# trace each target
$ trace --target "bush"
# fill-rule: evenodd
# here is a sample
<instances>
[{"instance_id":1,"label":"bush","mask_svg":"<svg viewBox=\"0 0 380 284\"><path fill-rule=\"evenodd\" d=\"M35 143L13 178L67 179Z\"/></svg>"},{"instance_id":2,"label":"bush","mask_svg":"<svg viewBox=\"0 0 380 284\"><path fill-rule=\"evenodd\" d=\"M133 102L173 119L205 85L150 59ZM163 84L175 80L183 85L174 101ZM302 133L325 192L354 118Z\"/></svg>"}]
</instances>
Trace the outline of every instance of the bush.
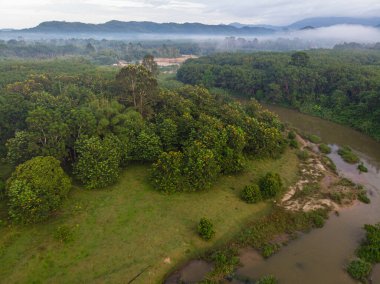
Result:
<instances>
[{"instance_id":1,"label":"bush","mask_svg":"<svg viewBox=\"0 0 380 284\"><path fill-rule=\"evenodd\" d=\"M261 251L264 258L268 258L273 255L277 252L279 251L280 247L281 246L277 244L273 244L269 243L270 244L266 244L263 246Z\"/></svg>"},{"instance_id":2,"label":"bush","mask_svg":"<svg viewBox=\"0 0 380 284\"><path fill-rule=\"evenodd\" d=\"M235 250L231 248L227 248L222 250L217 251L212 255L211 259L213 262L215 266L214 270L211 274L218 275L228 275L234 272L235 269L239 262L238 252Z\"/></svg>"},{"instance_id":3,"label":"bush","mask_svg":"<svg viewBox=\"0 0 380 284\"><path fill-rule=\"evenodd\" d=\"M288 135L288 139L292 140L296 139L296 133L293 131L289 131Z\"/></svg>"},{"instance_id":4,"label":"bush","mask_svg":"<svg viewBox=\"0 0 380 284\"><path fill-rule=\"evenodd\" d=\"M372 268L371 264L361 259L356 259L358 260L353 260L349 265L347 269L347 271L353 279L357 280L364 281L367 279L371 272Z\"/></svg>"},{"instance_id":5,"label":"bush","mask_svg":"<svg viewBox=\"0 0 380 284\"><path fill-rule=\"evenodd\" d=\"M48 218L53 211L57 210L68 193L71 187L71 183L70 179L64 172L60 166L60 162L52 157L36 157L18 166L10 178L7 183L7 192L9 200L9 215L14 221L22 223L34 223L42 221Z\"/></svg>"},{"instance_id":6,"label":"bush","mask_svg":"<svg viewBox=\"0 0 380 284\"><path fill-rule=\"evenodd\" d=\"M289 146L294 149L298 149L299 147L299 145L297 141L295 140L290 140L289 142Z\"/></svg>"},{"instance_id":7,"label":"bush","mask_svg":"<svg viewBox=\"0 0 380 284\"><path fill-rule=\"evenodd\" d=\"M201 218L199 223L198 226L198 232L199 236L205 240L209 240L215 235L215 231L214 231L212 222L209 219L205 218Z\"/></svg>"},{"instance_id":8,"label":"bush","mask_svg":"<svg viewBox=\"0 0 380 284\"><path fill-rule=\"evenodd\" d=\"M270 198L276 197L276 196L282 189L282 184L281 177L276 173L267 173L266 175L259 180L259 185L262 197L265 199Z\"/></svg>"},{"instance_id":9,"label":"bush","mask_svg":"<svg viewBox=\"0 0 380 284\"><path fill-rule=\"evenodd\" d=\"M361 191L358 195L358 200L366 204L370 204L371 201L370 200L365 191Z\"/></svg>"},{"instance_id":10,"label":"bush","mask_svg":"<svg viewBox=\"0 0 380 284\"><path fill-rule=\"evenodd\" d=\"M244 188L241 194L241 198L246 202L250 204L252 204L260 202L262 199L261 192L259 186L255 184L252 185L248 186L247 186Z\"/></svg>"},{"instance_id":11,"label":"bush","mask_svg":"<svg viewBox=\"0 0 380 284\"><path fill-rule=\"evenodd\" d=\"M315 214L310 214L309 217L311 220L314 226L314 227L318 228L322 228L324 225L325 224L325 220L324 216L321 215L317 213L313 213Z\"/></svg>"},{"instance_id":12,"label":"bush","mask_svg":"<svg viewBox=\"0 0 380 284\"><path fill-rule=\"evenodd\" d=\"M364 228L366 232L366 239L358 250L357 255L364 260L371 263L379 263L380 261L380 224L376 224L378 225L365 225Z\"/></svg>"},{"instance_id":13,"label":"bush","mask_svg":"<svg viewBox=\"0 0 380 284\"><path fill-rule=\"evenodd\" d=\"M54 238L59 241L64 243L68 243L72 241L73 241L73 233L71 229L67 226L59 226L54 233Z\"/></svg>"},{"instance_id":14,"label":"bush","mask_svg":"<svg viewBox=\"0 0 380 284\"><path fill-rule=\"evenodd\" d=\"M331 153L331 149L328 145L324 144L320 144L319 147L320 152L324 154L329 154Z\"/></svg>"},{"instance_id":15,"label":"bush","mask_svg":"<svg viewBox=\"0 0 380 284\"><path fill-rule=\"evenodd\" d=\"M276 278L274 276L270 275L269 276L265 276L261 278L257 281L256 282L255 284L277 284L278 282Z\"/></svg>"},{"instance_id":16,"label":"bush","mask_svg":"<svg viewBox=\"0 0 380 284\"><path fill-rule=\"evenodd\" d=\"M305 150L299 150L301 151L297 151L297 155L300 160L305 161L310 157L309 152Z\"/></svg>"},{"instance_id":17,"label":"bush","mask_svg":"<svg viewBox=\"0 0 380 284\"><path fill-rule=\"evenodd\" d=\"M307 137L309 141L313 143L318 144L321 142L321 138L319 136L315 135L310 135Z\"/></svg>"},{"instance_id":18,"label":"bush","mask_svg":"<svg viewBox=\"0 0 380 284\"><path fill-rule=\"evenodd\" d=\"M121 154L120 141L116 136L110 135L102 139L98 137L94 137L90 138L84 137L76 141L75 149L79 157L77 161L74 165L73 171L76 176L84 185L88 189L92 189L105 187L117 181L119 175L121 159Z\"/></svg>"},{"instance_id":19,"label":"bush","mask_svg":"<svg viewBox=\"0 0 380 284\"><path fill-rule=\"evenodd\" d=\"M357 167L360 172L368 173L366 172L368 172L368 168L363 165L365 164L362 163L357 166L359 167Z\"/></svg>"},{"instance_id":20,"label":"bush","mask_svg":"<svg viewBox=\"0 0 380 284\"><path fill-rule=\"evenodd\" d=\"M338 154L341 156L344 161L351 164L355 164L359 162L360 160L358 156L353 153L351 148L347 146L344 146L338 150Z\"/></svg>"}]
</instances>

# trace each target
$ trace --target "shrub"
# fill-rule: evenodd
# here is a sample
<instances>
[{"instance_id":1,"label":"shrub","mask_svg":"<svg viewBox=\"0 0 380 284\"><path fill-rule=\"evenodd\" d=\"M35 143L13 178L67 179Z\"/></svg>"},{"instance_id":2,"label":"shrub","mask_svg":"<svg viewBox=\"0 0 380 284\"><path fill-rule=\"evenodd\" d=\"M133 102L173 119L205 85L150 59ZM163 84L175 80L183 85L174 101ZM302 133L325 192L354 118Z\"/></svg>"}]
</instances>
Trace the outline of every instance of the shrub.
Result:
<instances>
[{"instance_id":1,"label":"shrub","mask_svg":"<svg viewBox=\"0 0 380 284\"><path fill-rule=\"evenodd\" d=\"M268 258L273 255L280 250L280 245L276 244L268 243L269 244L265 244L262 248L261 251L264 258Z\"/></svg>"},{"instance_id":2,"label":"shrub","mask_svg":"<svg viewBox=\"0 0 380 284\"><path fill-rule=\"evenodd\" d=\"M278 283L277 279L273 276L271 275L267 275L269 276L265 276L261 278L257 281L256 282L255 284L276 284Z\"/></svg>"},{"instance_id":3,"label":"shrub","mask_svg":"<svg viewBox=\"0 0 380 284\"><path fill-rule=\"evenodd\" d=\"M320 152L324 154L329 154L331 153L331 149L328 145L324 144L320 144L319 147Z\"/></svg>"},{"instance_id":4,"label":"shrub","mask_svg":"<svg viewBox=\"0 0 380 284\"><path fill-rule=\"evenodd\" d=\"M322 228L324 226L325 222L325 220L324 216L321 215L317 213L313 214L310 214L309 217L311 220L314 226L314 227L318 228Z\"/></svg>"},{"instance_id":5,"label":"shrub","mask_svg":"<svg viewBox=\"0 0 380 284\"><path fill-rule=\"evenodd\" d=\"M357 166L359 167L357 167L360 172L368 173L366 172L368 172L368 168L363 165L365 164L362 163Z\"/></svg>"},{"instance_id":6,"label":"shrub","mask_svg":"<svg viewBox=\"0 0 380 284\"><path fill-rule=\"evenodd\" d=\"M259 184L261 194L264 199L271 198L275 197L282 189L282 184L281 177L276 173L267 173L265 176L260 179Z\"/></svg>"},{"instance_id":7,"label":"shrub","mask_svg":"<svg viewBox=\"0 0 380 284\"><path fill-rule=\"evenodd\" d=\"M259 186L255 184L252 185L248 186L247 186L244 188L241 194L241 198L246 202L250 204L252 204L260 202L262 199L261 192Z\"/></svg>"},{"instance_id":8,"label":"shrub","mask_svg":"<svg viewBox=\"0 0 380 284\"><path fill-rule=\"evenodd\" d=\"M335 164L329 157L325 156L322 157L322 162L331 170L336 173L337 173L337 168Z\"/></svg>"},{"instance_id":9,"label":"shrub","mask_svg":"<svg viewBox=\"0 0 380 284\"><path fill-rule=\"evenodd\" d=\"M347 271L353 279L363 281L365 281L371 272L372 268L371 264L361 259L357 259L352 261L347 268Z\"/></svg>"},{"instance_id":10,"label":"shrub","mask_svg":"<svg viewBox=\"0 0 380 284\"><path fill-rule=\"evenodd\" d=\"M73 241L73 233L71 229L67 226L59 226L54 233L54 238L59 241L64 243L68 243L72 241Z\"/></svg>"},{"instance_id":11,"label":"shrub","mask_svg":"<svg viewBox=\"0 0 380 284\"><path fill-rule=\"evenodd\" d=\"M22 223L34 223L42 221L48 218L53 211L57 210L68 193L71 187L71 182L69 178L64 172L60 166L60 162L52 157L36 157L18 166L10 178L7 183L7 192L9 200L9 215L14 221Z\"/></svg>"},{"instance_id":12,"label":"shrub","mask_svg":"<svg viewBox=\"0 0 380 284\"><path fill-rule=\"evenodd\" d=\"M293 140L296 138L296 133L293 131L289 131L288 135L288 139Z\"/></svg>"},{"instance_id":13,"label":"shrub","mask_svg":"<svg viewBox=\"0 0 380 284\"><path fill-rule=\"evenodd\" d=\"M321 142L321 138L319 136L315 135L309 135L308 138L309 141L313 143L318 144Z\"/></svg>"},{"instance_id":14,"label":"shrub","mask_svg":"<svg viewBox=\"0 0 380 284\"><path fill-rule=\"evenodd\" d=\"M215 234L215 233L212 222L209 219L205 218L201 218L199 223L198 226L198 232L199 236L205 240L210 240Z\"/></svg>"},{"instance_id":15,"label":"shrub","mask_svg":"<svg viewBox=\"0 0 380 284\"><path fill-rule=\"evenodd\" d=\"M364 228L366 232L366 239L358 250L357 255L364 260L371 263L379 263L380 261L380 224L376 224L378 225L365 225Z\"/></svg>"},{"instance_id":16,"label":"shrub","mask_svg":"<svg viewBox=\"0 0 380 284\"><path fill-rule=\"evenodd\" d=\"M310 156L308 151L304 150L299 150L301 151L297 151L297 155L300 160L305 161L310 157L308 156Z\"/></svg>"},{"instance_id":17,"label":"shrub","mask_svg":"<svg viewBox=\"0 0 380 284\"><path fill-rule=\"evenodd\" d=\"M361 191L358 195L358 200L366 204L369 204L371 202L365 191Z\"/></svg>"},{"instance_id":18,"label":"shrub","mask_svg":"<svg viewBox=\"0 0 380 284\"><path fill-rule=\"evenodd\" d=\"M119 139L113 134L102 139L98 137L94 137L90 138L84 137L76 141L75 149L79 157L77 161L74 165L73 171L76 176L84 185L88 189L92 189L105 187L117 181L119 175L121 159L121 151Z\"/></svg>"},{"instance_id":19,"label":"shrub","mask_svg":"<svg viewBox=\"0 0 380 284\"><path fill-rule=\"evenodd\" d=\"M213 254L211 258L215 266L214 270L212 274L217 275L227 275L232 274L239 262L238 252L235 250L231 248L227 248L225 249L219 250L214 253Z\"/></svg>"},{"instance_id":20,"label":"shrub","mask_svg":"<svg viewBox=\"0 0 380 284\"><path fill-rule=\"evenodd\" d=\"M344 146L338 150L338 154L341 156L344 161L351 164L355 164L359 162L360 160L358 156L353 153L351 148L347 146Z\"/></svg>"},{"instance_id":21,"label":"shrub","mask_svg":"<svg viewBox=\"0 0 380 284\"><path fill-rule=\"evenodd\" d=\"M290 140L289 142L289 146L294 149L298 149L299 147L299 145L297 141L295 140Z\"/></svg>"}]
</instances>

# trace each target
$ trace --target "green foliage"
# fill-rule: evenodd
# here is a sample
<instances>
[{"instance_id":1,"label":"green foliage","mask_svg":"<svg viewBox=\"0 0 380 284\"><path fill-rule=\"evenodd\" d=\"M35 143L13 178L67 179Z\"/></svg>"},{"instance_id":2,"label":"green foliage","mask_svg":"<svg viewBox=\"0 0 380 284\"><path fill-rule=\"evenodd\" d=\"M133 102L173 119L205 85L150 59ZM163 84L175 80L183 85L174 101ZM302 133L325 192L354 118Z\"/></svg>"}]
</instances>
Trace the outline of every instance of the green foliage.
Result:
<instances>
[{"instance_id":1,"label":"green foliage","mask_svg":"<svg viewBox=\"0 0 380 284\"><path fill-rule=\"evenodd\" d=\"M269 244L265 244L261 249L261 254L262 254L264 258L268 258L278 252L280 248L280 246L279 244L267 243Z\"/></svg>"},{"instance_id":2,"label":"green foliage","mask_svg":"<svg viewBox=\"0 0 380 284\"><path fill-rule=\"evenodd\" d=\"M329 157L325 156L322 157L322 162L331 170L336 173L337 172L337 168L335 164Z\"/></svg>"},{"instance_id":3,"label":"green foliage","mask_svg":"<svg viewBox=\"0 0 380 284\"><path fill-rule=\"evenodd\" d=\"M278 282L276 278L274 276L270 275L269 276L265 276L261 278L257 281L256 280L255 284L277 284Z\"/></svg>"},{"instance_id":4,"label":"green foliage","mask_svg":"<svg viewBox=\"0 0 380 284\"><path fill-rule=\"evenodd\" d=\"M214 271L210 274L213 276L220 277L220 276L229 275L234 271L236 267L239 263L238 251L232 248L227 248L225 249L218 250L212 254L211 259L213 261L214 265Z\"/></svg>"},{"instance_id":5,"label":"green foliage","mask_svg":"<svg viewBox=\"0 0 380 284\"><path fill-rule=\"evenodd\" d=\"M344 146L338 150L338 154L341 156L344 161L351 164L355 164L359 162L360 161L359 157L355 154L353 153L351 148L347 146Z\"/></svg>"},{"instance_id":6,"label":"green foliage","mask_svg":"<svg viewBox=\"0 0 380 284\"><path fill-rule=\"evenodd\" d=\"M365 225L364 228L366 232L366 238L365 240L360 247L357 252L358 257L368 262L373 264L378 263L380 262L380 224L375 224L377 225Z\"/></svg>"},{"instance_id":7,"label":"green foliage","mask_svg":"<svg viewBox=\"0 0 380 284\"><path fill-rule=\"evenodd\" d=\"M153 183L154 187L160 191L167 193L171 193L185 190L186 186L186 177L184 177L183 172L184 160L182 152L163 152L160 156L157 162L153 163L151 174L151 179Z\"/></svg>"},{"instance_id":8,"label":"green foliage","mask_svg":"<svg viewBox=\"0 0 380 284\"><path fill-rule=\"evenodd\" d=\"M310 60L310 56L305 52L296 52L292 54L291 59L291 64L295 66L302 67L306 67L308 64Z\"/></svg>"},{"instance_id":9,"label":"green foliage","mask_svg":"<svg viewBox=\"0 0 380 284\"><path fill-rule=\"evenodd\" d=\"M294 149L298 149L299 147L299 145L297 141L295 140L289 140L289 146Z\"/></svg>"},{"instance_id":10,"label":"green foliage","mask_svg":"<svg viewBox=\"0 0 380 284\"><path fill-rule=\"evenodd\" d=\"M299 150L298 152L297 150L297 155L300 160L305 161L308 159L309 159L310 155L308 151L306 150Z\"/></svg>"},{"instance_id":11,"label":"green foliage","mask_svg":"<svg viewBox=\"0 0 380 284\"><path fill-rule=\"evenodd\" d=\"M315 135L308 135L307 138L310 142L317 144L319 144L321 142L321 138L319 136Z\"/></svg>"},{"instance_id":12,"label":"green foliage","mask_svg":"<svg viewBox=\"0 0 380 284\"><path fill-rule=\"evenodd\" d=\"M147 161L151 162L156 160L162 152L162 145L160 139L156 134L151 131L147 131L143 130L138 136L134 144L129 146L132 146L133 159L137 161Z\"/></svg>"},{"instance_id":13,"label":"green foliage","mask_svg":"<svg viewBox=\"0 0 380 284\"><path fill-rule=\"evenodd\" d=\"M59 207L71 188L71 182L69 178L64 172L60 166L60 162L52 157L36 157L18 166L15 171L7 182L7 191L9 206L9 215L14 221L22 223L36 223L47 219Z\"/></svg>"},{"instance_id":14,"label":"green foliage","mask_svg":"<svg viewBox=\"0 0 380 284\"><path fill-rule=\"evenodd\" d=\"M74 172L76 176L84 185L87 189L92 189L105 187L117 181L119 176L121 157L120 140L116 137L111 135L102 139L95 137L88 138L84 136L76 142L75 149L79 158L74 165Z\"/></svg>"},{"instance_id":15,"label":"green foliage","mask_svg":"<svg viewBox=\"0 0 380 284\"><path fill-rule=\"evenodd\" d=\"M211 239L215 234L214 227L211 221L211 220L208 219L203 217L203 218L200 219L197 229L199 236L203 239L207 241Z\"/></svg>"},{"instance_id":16,"label":"green foliage","mask_svg":"<svg viewBox=\"0 0 380 284\"><path fill-rule=\"evenodd\" d=\"M194 191L202 190L210 188L212 182L216 179L220 172L220 167L217 162L215 155L213 151L206 148L202 143L196 141L186 147L184 151L185 159L184 174L188 181L189 186L189 190Z\"/></svg>"},{"instance_id":17,"label":"green foliage","mask_svg":"<svg viewBox=\"0 0 380 284\"><path fill-rule=\"evenodd\" d=\"M288 139L292 140L296 139L296 133L293 131L289 131L288 134Z\"/></svg>"},{"instance_id":18,"label":"green foliage","mask_svg":"<svg viewBox=\"0 0 380 284\"><path fill-rule=\"evenodd\" d=\"M358 168L358 170L362 173L367 173L368 172L368 168L366 167L365 166L362 162L361 164L359 164L357 168Z\"/></svg>"},{"instance_id":19,"label":"green foliage","mask_svg":"<svg viewBox=\"0 0 380 284\"><path fill-rule=\"evenodd\" d=\"M171 151L175 150L178 143L178 137L177 132L178 132L176 123L171 119L167 118L162 121L162 122L158 124L158 130L160 139L162 142L163 147L164 151Z\"/></svg>"},{"instance_id":20,"label":"green foliage","mask_svg":"<svg viewBox=\"0 0 380 284\"><path fill-rule=\"evenodd\" d=\"M276 173L267 173L266 175L259 180L259 185L262 197L265 199L270 198L276 197L278 193L280 193L282 189L283 184L282 183L281 177Z\"/></svg>"},{"instance_id":21,"label":"green foliage","mask_svg":"<svg viewBox=\"0 0 380 284\"><path fill-rule=\"evenodd\" d=\"M358 260L354 260L348 265L347 270L347 271L353 279L363 281L367 282L366 281L366 280L369 276L371 272L372 268L371 264L361 259L356 259Z\"/></svg>"},{"instance_id":22,"label":"green foliage","mask_svg":"<svg viewBox=\"0 0 380 284\"><path fill-rule=\"evenodd\" d=\"M324 144L320 144L319 147L320 152L324 154L329 154L331 153L331 149L328 145Z\"/></svg>"},{"instance_id":23,"label":"green foliage","mask_svg":"<svg viewBox=\"0 0 380 284\"><path fill-rule=\"evenodd\" d=\"M262 199L261 192L259 186L255 184L247 186L246 185L242 191L241 196L241 198L246 202L252 204L260 202Z\"/></svg>"},{"instance_id":24,"label":"green foliage","mask_svg":"<svg viewBox=\"0 0 380 284\"><path fill-rule=\"evenodd\" d=\"M67 226L60 226L55 230L54 234L54 238L59 241L63 243L68 243L72 241L73 241L73 232L71 228Z\"/></svg>"},{"instance_id":25,"label":"green foliage","mask_svg":"<svg viewBox=\"0 0 380 284\"><path fill-rule=\"evenodd\" d=\"M366 192L364 191L360 191L362 192L359 192L358 196L358 200L366 204L369 204L371 201L369 197L368 197Z\"/></svg>"}]
</instances>

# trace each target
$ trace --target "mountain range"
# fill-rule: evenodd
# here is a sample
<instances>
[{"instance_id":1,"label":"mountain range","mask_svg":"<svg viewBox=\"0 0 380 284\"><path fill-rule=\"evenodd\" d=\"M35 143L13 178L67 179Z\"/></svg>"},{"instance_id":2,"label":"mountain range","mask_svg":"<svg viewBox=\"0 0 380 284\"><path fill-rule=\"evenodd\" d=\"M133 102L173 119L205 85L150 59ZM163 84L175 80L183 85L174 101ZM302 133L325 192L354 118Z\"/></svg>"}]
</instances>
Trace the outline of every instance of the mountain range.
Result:
<instances>
[{"instance_id":1,"label":"mountain range","mask_svg":"<svg viewBox=\"0 0 380 284\"><path fill-rule=\"evenodd\" d=\"M296 30L303 30L345 24L368 26L376 27L380 28L380 17L368 18L332 17L322 17L318 18L310 18L302 20L286 26L262 25L248 25L239 23L212 25L197 23L185 23L181 24L177 23L138 22L134 21L126 22L113 20L102 24L89 24L78 22L52 21L44 22L33 28L18 30L0 30L1 35L11 34L11 33L24 35L31 34L46 34L44 35L64 34L72 36L73 34L92 35L112 34L113 35L132 35L145 34L158 35L162 34L173 35L216 35L222 36L265 35L275 33L279 31Z\"/></svg>"}]
</instances>

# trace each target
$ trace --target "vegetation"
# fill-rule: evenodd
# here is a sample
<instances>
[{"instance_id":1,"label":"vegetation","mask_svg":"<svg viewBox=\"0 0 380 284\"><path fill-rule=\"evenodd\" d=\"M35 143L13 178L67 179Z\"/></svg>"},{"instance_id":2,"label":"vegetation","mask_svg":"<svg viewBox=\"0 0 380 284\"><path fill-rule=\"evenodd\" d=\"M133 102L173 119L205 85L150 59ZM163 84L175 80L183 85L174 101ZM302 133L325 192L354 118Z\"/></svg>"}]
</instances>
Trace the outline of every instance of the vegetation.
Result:
<instances>
[{"instance_id":1,"label":"vegetation","mask_svg":"<svg viewBox=\"0 0 380 284\"><path fill-rule=\"evenodd\" d=\"M253 185L245 186L243 190L242 189L241 197L244 201L250 204L252 204L260 202L262 199L261 192L259 186L255 184L251 184Z\"/></svg>"},{"instance_id":2,"label":"vegetation","mask_svg":"<svg viewBox=\"0 0 380 284\"><path fill-rule=\"evenodd\" d=\"M319 145L319 149L321 153L326 154L330 154L331 152L331 148L327 145L322 143L322 144Z\"/></svg>"},{"instance_id":3,"label":"vegetation","mask_svg":"<svg viewBox=\"0 0 380 284\"><path fill-rule=\"evenodd\" d=\"M361 259L357 259L352 261L347 268L347 271L353 279L363 281L367 282L366 281L366 280L369 276L371 272L372 268L372 267L371 263L369 263Z\"/></svg>"},{"instance_id":4,"label":"vegetation","mask_svg":"<svg viewBox=\"0 0 380 284\"><path fill-rule=\"evenodd\" d=\"M354 260L348 265L347 270L351 277L364 283L366 283L372 269L372 265L380 263L380 224L372 225L364 225L364 229L366 232L366 237L356 252L358 259Z\"/></svg>"},{"instance_id":5,"label":"vegetation","mask_svg":"<svg viewBox=\"0 0 380 284\"><path fill-rule=\"evenodd\" d=\"M265 276L261 278L257 281L254 283L259 284L277 284L278 282L276 278L274 276L270 275L269 276Z\"/></svg>"},{"instance_id":6,"label":"vegetation","mask_svg":"<svg viewBox=\"0 0 380 284\"><path fill-rule=\"evenodd\" d=\"M215 233L213 223L208 219L203 217L203 218L200 219L198 226L198 233L201 238L207 241L214 237Z\"/></svg>"},{"instance_id":7,"label":"vegetation","mask_svg":"<svg viewBox=\"0 0 380 284\"><path fill-rule=\"evenodd\" d=\"M359 172L363 173L367 173L368 172L368 168L363 165L365 164L361 163L360 163L357 168L358 168Z\"/></svg>"},{"instance_id":8,"label":"vegetation","mask_svg":"<svg viewBox=\"0 0 380 284\"><path fill-rule=\"evenodd\" d=\"M353 153L351 148L347 146L344 146L338 150L338 154L341 156L344 161L351 164L355 164L359 162L360 161L359 157L355 154Z\"/></svg>"},{"instance_id":9,"label":"vegetation","mask_svg":"<svg viewBox=\"0 0 380 284\"><path fill-rule=\"evenodd\" d=\"M18 166L10 178L7 183L7 194L9 201L9 215L14 221L22 223L36 223L47 219L53 212L59 208L71 188L71 182L69 178L63 171L58 160L52 157L36 157Z\"/></svg>"},{"instance_id":10,"label":"vegetation","mask_svg":"<svg viewBox=\"0 0 380 284\"><path fill-rule=\"evenodd\" d=\"M321 138L319 136L315 135L308 135L307 137L309 141L313 143L318 144L321 142Z\"/></svg>"},{"instance_id":11,"label":"vegetation","mask_svg":"<svg viewBox=\"0 0 380 284\"><path fill-rule=\"evenodd\" d=\"M259 180L259 185L262 197L265 199L276 197L282 190L283 184L280 176L276 173L267 173L266 175Z\"/></svg>"},{"instance_id":12,"label":"vegetation","mask_svg":"<svg viewBox=\"0 0 380 284\"><path fill-rule=\"evenodd\" d=\"M178 70L177 77L181 82L189 84L202 84L206 86L224 89L235 95L275 104L280 104L298 109L302 112L314 115L353 127L379 140L380 136L379 77L380 71L378 67L380 60L379 51L371 50L341 49L337 50L316 50L304 52L286 53L263 52L259 53L223 53L188 61Z\"/></svg>"}]
</instances>

